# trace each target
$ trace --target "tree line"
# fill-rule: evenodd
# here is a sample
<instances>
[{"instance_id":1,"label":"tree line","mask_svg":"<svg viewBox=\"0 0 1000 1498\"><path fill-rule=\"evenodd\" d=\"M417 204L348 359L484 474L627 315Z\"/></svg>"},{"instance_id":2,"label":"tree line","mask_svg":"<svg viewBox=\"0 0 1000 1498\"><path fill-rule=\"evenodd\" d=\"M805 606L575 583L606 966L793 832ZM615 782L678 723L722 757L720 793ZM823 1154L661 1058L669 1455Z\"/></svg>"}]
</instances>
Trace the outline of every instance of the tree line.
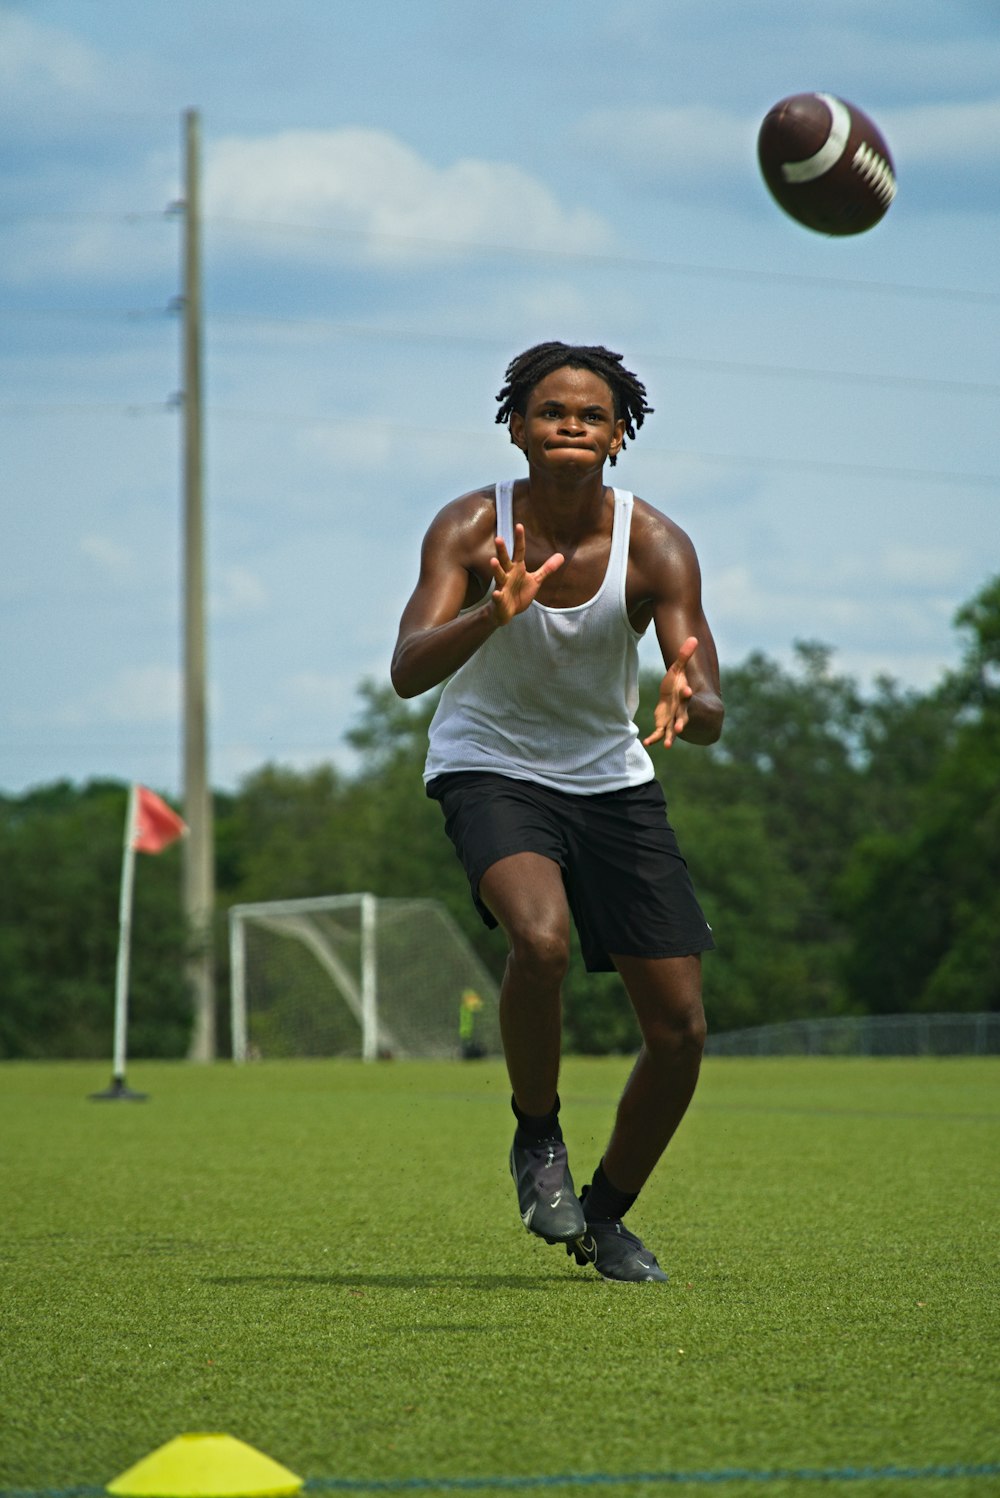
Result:
<instances>
[{"instance_id":1,"label":"tree line","mask_svg":"<svg viewBox=\"0 0 1000 1498\"><path fill-rule=\"evenodd\" d=\"M925 693L883 678L868 696L835 670L831 648L803 641L787 669L758 651L723 672L726 722L721 742L707 749L679 744L654 756L676 830L718 946L704 961L706 1010L715 1031L793 1018L1000 1009L1000 574L956 614L962 664ZM330 764L304 773L268 764L247 777L236 792L215 794L220 1050L226 1054L227 910L234 903L366 891L389 898L432 894L442 901L498 979L504 963L504 939L480 924L436 805L424 796L421 773L434 696L402 703L386 684L361 685L358 722L348 735L361 767L347 776ZM110 1055L125 785L94 780L80 788L64 781L0 800L0 1058L103 1057ZM129 1048L131 1056L183 1056L190 1037L191 1009L184 976L186 934L180 901L180 849L141 860L134 903ZM572 1051L599 1053L633 1049L638 1034L616 975L587 976L575 951L566 987L566 1037ZM659 677L643 677L638 722L651 725Z\"/></svg>"}]
</instances>

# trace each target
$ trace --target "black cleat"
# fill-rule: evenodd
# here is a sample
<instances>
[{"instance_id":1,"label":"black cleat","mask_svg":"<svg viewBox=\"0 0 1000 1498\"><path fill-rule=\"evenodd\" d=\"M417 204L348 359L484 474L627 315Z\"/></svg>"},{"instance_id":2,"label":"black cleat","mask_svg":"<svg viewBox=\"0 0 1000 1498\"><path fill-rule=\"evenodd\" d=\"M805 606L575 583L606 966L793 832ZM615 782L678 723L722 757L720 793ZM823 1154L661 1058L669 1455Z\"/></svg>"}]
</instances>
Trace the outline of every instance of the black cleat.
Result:
<instances>
[{"instance_id":1,"label":"black cleat","mask_svg":"<svg viewBox=\"0 0 1000 1498\"><path fill-rule=\"evenodd\" d=\"M639 1238L625 1227L621 1219L586 1221L584 1233L567 1245L567 1252L579 1265L591 1265L605 1278L621 1282L666 1282L668 1277L658 1264L652 1252L647 1249ZM581 1193L585 1199L588 1187Z\"/></svg>"},{"instance_id":2,"label":"black cleat","mask_svg":"<svg viewBox=\"0 0 1000 1498\"><path fill-rule=\"evenodd\" d=\"M576 1195L569 1167L566 1146L560 1138L549 1137L522 1145L515 1136L510 1155L510 1169L517 1191L520 1215L525 1228L551 1244L562 1243L571 1244L586 1228L583 1210Z\"/></svg>"}]
</instances>

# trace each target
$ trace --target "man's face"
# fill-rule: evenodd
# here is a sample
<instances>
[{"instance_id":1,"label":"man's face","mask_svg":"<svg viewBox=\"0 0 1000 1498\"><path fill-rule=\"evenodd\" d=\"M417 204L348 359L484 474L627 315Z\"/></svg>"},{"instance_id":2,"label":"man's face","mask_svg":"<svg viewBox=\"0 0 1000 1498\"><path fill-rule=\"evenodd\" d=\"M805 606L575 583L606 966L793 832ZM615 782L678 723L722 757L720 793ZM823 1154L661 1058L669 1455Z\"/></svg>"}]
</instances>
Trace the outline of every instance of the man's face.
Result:
<instances>
[{"instance_id":1,"label":"man's face","mask_svg":"<svg viewBox=\"0 0 1000 1498\"><path fill-rule=\"evenodd\" d=\"M624 436L625 419L615 419L613 394L607 382L594 372L584 368L563 366L550 373L536 384L529 395L524 416L513 412L509 421L512 440L523 450L533 466L568 474L602 467L608 458L619 450Z\"/></svg>"}]
</instances>

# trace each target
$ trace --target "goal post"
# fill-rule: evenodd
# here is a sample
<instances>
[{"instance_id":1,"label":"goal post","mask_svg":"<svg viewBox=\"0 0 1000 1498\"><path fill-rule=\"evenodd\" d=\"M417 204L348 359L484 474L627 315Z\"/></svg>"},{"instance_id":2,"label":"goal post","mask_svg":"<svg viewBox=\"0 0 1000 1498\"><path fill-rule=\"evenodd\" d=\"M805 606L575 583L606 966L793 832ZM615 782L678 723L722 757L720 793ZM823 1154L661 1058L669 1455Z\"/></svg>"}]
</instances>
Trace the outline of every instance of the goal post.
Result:
<instances>
[{"instance_id":1,"label":"goal post","mask_svg":"<svg viewBox=\"0 0 1000 1498\"><path fill-rule=\"evenodd\" d=\"M233 1060L239 1062L264 1057L359 1055L363 1058L434 1058L495 1054L500 1050L497 985L447 910L437 900L388 898L356 894L235 905L230 912L231 1026Z\"/></svg>"}]
</instances>

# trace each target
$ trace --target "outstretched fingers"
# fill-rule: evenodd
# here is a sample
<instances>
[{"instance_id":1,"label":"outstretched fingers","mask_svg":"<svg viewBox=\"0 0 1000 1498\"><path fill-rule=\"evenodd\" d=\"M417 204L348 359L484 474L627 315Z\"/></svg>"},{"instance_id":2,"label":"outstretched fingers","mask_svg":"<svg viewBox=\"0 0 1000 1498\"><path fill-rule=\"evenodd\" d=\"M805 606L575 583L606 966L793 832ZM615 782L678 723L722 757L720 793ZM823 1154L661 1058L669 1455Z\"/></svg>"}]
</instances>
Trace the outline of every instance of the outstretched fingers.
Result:
<instances>
[{"instance_id":1,"label":"outstretched fingers","mask_svg":"<svg viewBox=\"0 0 1000 1498\"><path fill-rule=\"evenodd\" d=\"M536 571L528 572L525 563L525 533L523 525L516 524L512 557L503 539L497 536L495 543L496 555L489 560L495 583L494 607L502 624L529 607L545 579L564 564L565 558L562 553L555 553L544 561Z\"/></svg>"},{"instance_id":2,"label":"outstretched fingers","mask_svg":"<svg viewBox=\"0 0 1000 1498\"><path fill-rule=\"evenodd\" d=\"M670 748L675 737L683 732L689 720L688 702L693 695L693 689L687 678L687 667L698 647L697 637L689 636L683 642L674 661L667 671L661 684L660 694L654 713L654 731L642 741L647 746L663 741L664 748Z\"/></svg>"}]
</instances>

